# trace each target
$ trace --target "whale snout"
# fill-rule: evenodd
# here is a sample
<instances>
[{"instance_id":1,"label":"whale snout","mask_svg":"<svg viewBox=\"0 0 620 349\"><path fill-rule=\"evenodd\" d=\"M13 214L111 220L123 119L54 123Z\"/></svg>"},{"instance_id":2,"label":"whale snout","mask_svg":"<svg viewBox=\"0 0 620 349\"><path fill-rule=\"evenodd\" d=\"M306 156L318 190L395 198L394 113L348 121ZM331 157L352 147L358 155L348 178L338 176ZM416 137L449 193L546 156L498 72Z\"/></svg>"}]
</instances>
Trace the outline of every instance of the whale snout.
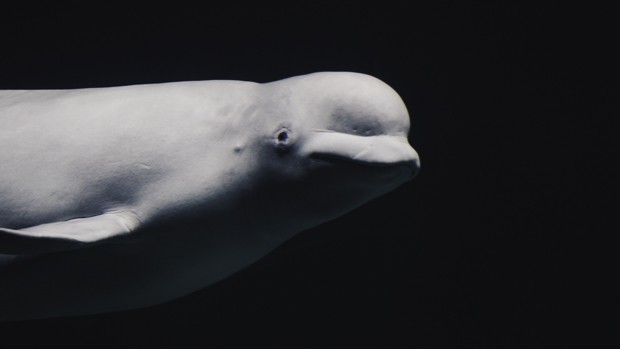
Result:
<instances>
[{"instance_id":1,"label":"whale snout","mask_svg":"<svg viewBox=\"0 0 620 349\"><path fill-rule=\"evenodd\" d=\"M420 160L418 154L408 142L406 137L389 135L363 136L327 131L314 131L312 137L303 145L301 152L310 158L344 162L354 165L392 170L397 169L406 180L414 178L420 170Z\"/></svg>"}]
</instances>

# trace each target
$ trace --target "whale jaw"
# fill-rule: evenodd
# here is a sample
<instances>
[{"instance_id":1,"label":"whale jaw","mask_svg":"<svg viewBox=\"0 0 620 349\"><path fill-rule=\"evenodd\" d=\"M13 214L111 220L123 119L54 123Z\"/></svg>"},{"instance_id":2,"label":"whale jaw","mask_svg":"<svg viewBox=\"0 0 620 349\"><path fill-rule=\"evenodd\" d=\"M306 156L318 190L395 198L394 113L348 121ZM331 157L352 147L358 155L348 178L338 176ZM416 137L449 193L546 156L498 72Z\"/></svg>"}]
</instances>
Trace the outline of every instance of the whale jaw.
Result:
<instances>
[{"instance_id":1,"label":"whale jaw","mask_svg":"<svg viewBox=\"0 0 620 349\"><path fill-rule=\"evenodd\" d=\"M407 180L414 178L420 170L420 162L418 154L408 143L404 136L381 135L375 136L363 136L327 131L314 131L312 136L304 145L301 150L302 154L310 158L341 165L374 168L383 173L396 172L404 174Z\"/></svg>"}]
</instances>

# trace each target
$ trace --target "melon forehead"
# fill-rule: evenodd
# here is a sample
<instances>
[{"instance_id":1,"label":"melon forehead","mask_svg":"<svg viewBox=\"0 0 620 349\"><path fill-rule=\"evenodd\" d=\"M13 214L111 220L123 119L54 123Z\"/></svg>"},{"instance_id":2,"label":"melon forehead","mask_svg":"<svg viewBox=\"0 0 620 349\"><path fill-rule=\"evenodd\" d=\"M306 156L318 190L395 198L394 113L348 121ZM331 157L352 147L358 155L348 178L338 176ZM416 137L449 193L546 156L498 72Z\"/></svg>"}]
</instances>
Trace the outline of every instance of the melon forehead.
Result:
<instances>
[{"instance_id":1,"label":"melon forehead","mask_svg":"<svg viewBox=\"0 0 620 349\"><path fill-rule=\"evenodd\" d=\"M379 130L383 133L407 133L409 129L409 117L406 107L399 95L389 86L380 80L365 74L342 72L330 72L306 75L299 78L295 93L300 101L312 115L308 116L310 120L314 120L317 124L311 126L318 127L323 127L339 131L339 129L358 128Z\"/></svg>"}]
</instances>

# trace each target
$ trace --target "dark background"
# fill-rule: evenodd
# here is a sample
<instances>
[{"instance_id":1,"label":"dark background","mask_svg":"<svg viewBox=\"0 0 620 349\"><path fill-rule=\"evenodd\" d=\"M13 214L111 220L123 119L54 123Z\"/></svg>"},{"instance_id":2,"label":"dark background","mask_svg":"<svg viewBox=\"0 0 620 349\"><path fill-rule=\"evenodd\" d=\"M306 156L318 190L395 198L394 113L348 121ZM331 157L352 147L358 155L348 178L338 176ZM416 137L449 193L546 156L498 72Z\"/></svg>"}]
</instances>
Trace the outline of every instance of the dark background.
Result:
<instances>
[{"instance_id":1,"label":"dark background","mask_svg":"<svg viewBox=\"0 0 620 349\"><path fill-rule=\"evenodd\" d=\"M264 82L317 71L354 71L374 75L396 88L412 114L411 142L422 158L422 171L415 180L344 217L300 234L253 266L209 288L173 302L142 310L75 318L0 324L1 341L19 340L23 347L46 344L160 347L341 347L345 345L382 348L551 348L589 342L609 328L587 326L597 319L589 311L600 294L592 254L604 255L604 244L597 233L615 233L608 224L617 177L607 166L617 160L618 90L613 49L617 44L610 10L604 8L528 5L518 2L410 2L411 8L385 2L323 5L310 1L285 5L206 4L200 8L175 2L132 9L122 5L5 9L0 12L0 89L78 88L189 80L234 79Z\"/></svg>"}]
</instances>

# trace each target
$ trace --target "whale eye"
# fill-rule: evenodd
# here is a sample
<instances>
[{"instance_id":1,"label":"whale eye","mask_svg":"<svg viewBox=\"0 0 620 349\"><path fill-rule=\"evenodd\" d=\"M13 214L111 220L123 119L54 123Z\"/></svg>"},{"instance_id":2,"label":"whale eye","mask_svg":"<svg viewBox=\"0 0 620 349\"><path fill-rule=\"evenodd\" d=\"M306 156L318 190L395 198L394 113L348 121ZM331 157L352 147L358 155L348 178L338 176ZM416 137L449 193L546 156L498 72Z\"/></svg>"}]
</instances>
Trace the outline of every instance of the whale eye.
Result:
<instances>
[{"instance_id":1,"label":"whale eye","mask_svg":"<svg viewBox=\"0 0 620 349\"><path fill-rule=\"evenodd\" d=\"M280 142L286 142L288 140L289 136L287 131L280 131L277 136L277 140Z\"/></svg>"},{"instance_id":2,"label":"whale eye","mask_svg":"<svg viewBox=\"0 0 620 349\"><path fill-rule=\"evenodd\" d=\"M291 132L290 128L282 127L275 134L275 141L277 145L283 145L288 144L291 140Z\"/></svg>"},{"instance_id":3,"label":"whale eye","mask_svg":"<svg viewBox=\"0 0 620 349\"><path fill-rule=\"evenodd\" d=\"M285 153L287 149L291 146L291 132L288 128L283 128L276 132L275 137L275 144L277 152L281 155Z\"/></svg>"}]
</instances>

